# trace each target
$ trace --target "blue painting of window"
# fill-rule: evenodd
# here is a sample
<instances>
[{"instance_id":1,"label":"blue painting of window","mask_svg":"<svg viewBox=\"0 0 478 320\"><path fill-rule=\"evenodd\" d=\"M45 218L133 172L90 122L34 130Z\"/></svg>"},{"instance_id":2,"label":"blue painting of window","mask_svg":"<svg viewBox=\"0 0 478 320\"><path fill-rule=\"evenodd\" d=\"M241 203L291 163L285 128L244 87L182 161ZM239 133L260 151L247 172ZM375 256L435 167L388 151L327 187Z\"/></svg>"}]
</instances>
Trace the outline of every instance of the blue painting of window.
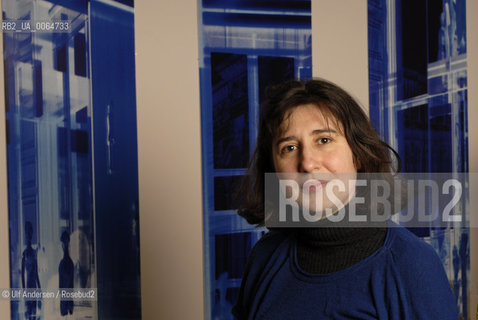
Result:
<instances>
[{"instance_id":1,"label":"blue painting of window","mask_svg":"<svg viewBox=\"0 0 478 320\"><path fill-rule=\"evenodd\" d=\"M6 0L2 2L3 20L58 21L67 21L70 29L64 32L8 32L3 34L5 85L5 116L7 124L7 157L10 283L11 288L39 288L44 291L62 288L88 289L97 288L97 301L50 299L35 301L11 300L11 319L139 319L141 315L140 272L139 265L139 228L137 160L133 1L96 1Z\"/></svg>"},{"instance_id":2,"label":"blue painting of window","mask_svg":"<svg viewBox=\"0 0 478 320\"><path fill-rule=\"evenodd\" d=\"M467 108L466 0L426 0L422 1L402 0L389 1L385 0L368 0L369 89L370 95L370 117L377 132L401 155L404 172L432 173L443 172L454 174L468 171ZM414 233L422 237L435 248L442 261L455 294L462 318L468 318L469 258L469 212L467 212L469 196L466 191L459 206L464 212L465 221L463 225L450 222L446 227L410 228Z\"/></svg>"}]
</instances>

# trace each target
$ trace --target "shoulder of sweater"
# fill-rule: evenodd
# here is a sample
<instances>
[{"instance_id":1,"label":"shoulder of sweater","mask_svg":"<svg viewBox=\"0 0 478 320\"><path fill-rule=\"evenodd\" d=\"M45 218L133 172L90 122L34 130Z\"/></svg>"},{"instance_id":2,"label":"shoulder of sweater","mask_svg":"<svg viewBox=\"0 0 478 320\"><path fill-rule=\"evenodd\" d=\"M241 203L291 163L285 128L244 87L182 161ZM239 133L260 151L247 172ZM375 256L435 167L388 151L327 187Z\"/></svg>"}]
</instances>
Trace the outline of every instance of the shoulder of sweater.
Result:
<instances>
[{"instance_id":1,"label":"shoulder of sweater","mask_svg":"<svg viewBox=\"0 0 478 320\"><path fill-rule=\"evenodd\" d=\"M391 258L390 270L396 275L391 277L396 283L396 287L402 287L403 299L406 299L406 305L409 310L409 316L406 318L419 319L458 319L458 312L455 297L451 289L449 281L442 263L434 248L405 228L395 227L391 231L393 236L390 242L396 242L390 246Z\"/></svg>"},{"instance_id":2,"label":"shoulder of sweater","mask_svg":"<svg viewBox=\"0 0 478 320\"><path fill-rule=\"evenodd\" d=\"M439 258L433 247L404 227L396 226L391 228L391 238L388 245L388 248L393 260L400 268L404 272L413 272L417 270L425 271L436 270L437 268L444 269Z\"/></svg>"},{"instance_id":3,"label":"shoulder of sweater","mask_svg":"<svg viewBox=\"0 0 478 320\"><path fill-rule=\"evenodd\" d=\"M284 241L290 237L288 233L274 229L268 232L261 237L255 245L253 249L255 251L260 251L261 253L272 252Z\"/></svg>"},{"instance_id":4,"label":"shoulder of sweater","mask_svg":"<svg viewBox=\"0 0 478 320\"><path fill-rule=\"evenodd\" d=\"M239 319L246 319L258 290L260 289L261 283L264 272L267 272L267 265L271 264L271 259L277 250L289 237L288 233L277 230L271 230L260 238L254 246L247 260L247 262L243 276L240 290L237 302L233 310L235 317Z\"/></svg>"},{"instance_id":5,"label":"shoulder of sweater","mask_svg":"<svg viewBox=\"0 0 478 320\"><path fill-rule=\"evenodd\" d=\"M271 230L262 236L257 242L254 246L248 258L249 263L254 263L254 265L261 265L266 263L280 245L285 241L290 238L289 234L285 232L277 230Z\"/></svg>"}]
</instances>

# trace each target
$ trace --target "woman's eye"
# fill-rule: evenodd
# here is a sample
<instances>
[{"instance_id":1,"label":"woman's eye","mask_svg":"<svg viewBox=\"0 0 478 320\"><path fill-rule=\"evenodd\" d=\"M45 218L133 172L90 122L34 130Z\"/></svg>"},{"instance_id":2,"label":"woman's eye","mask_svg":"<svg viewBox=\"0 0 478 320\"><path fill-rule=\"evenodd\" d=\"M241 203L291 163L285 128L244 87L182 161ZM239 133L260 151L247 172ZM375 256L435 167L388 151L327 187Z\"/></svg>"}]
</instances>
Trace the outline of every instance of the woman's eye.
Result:
<instances>
[{"instance_id":1,"label":"woman's eye","mask_svg":"<svg viewBox=\"0 0 478 320\"><path fill-rule=\"evenodd\" d=\"M326 137L322 137L324 138L320 138L318 141L319 144L325 144L330 143L331 139Z\"/></svg>"},{"instance_id":2,"label":"woman's eye","mask_svg":"<svg viewBox=\"0 0 478 320\"><path fill-rule=\"evenodd\" d=\"M297 149L298 148L294 145L288 145L282 148L282 153L288 153L293 151Z\"/></svg>"}]
</instances>

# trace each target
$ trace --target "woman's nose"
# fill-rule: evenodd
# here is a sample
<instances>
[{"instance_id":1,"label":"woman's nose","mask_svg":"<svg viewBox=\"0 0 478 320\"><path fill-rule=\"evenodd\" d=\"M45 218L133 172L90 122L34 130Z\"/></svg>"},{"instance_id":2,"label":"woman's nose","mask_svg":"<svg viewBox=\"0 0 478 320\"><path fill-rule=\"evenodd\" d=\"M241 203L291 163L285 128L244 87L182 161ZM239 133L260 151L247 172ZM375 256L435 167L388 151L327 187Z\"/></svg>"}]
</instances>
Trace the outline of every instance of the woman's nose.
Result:
<instances>
[{"instance_id":1,"label":"woman's nose","mask_svg":"<svg viewBox=\"0 0 478 320\"><path fill-rule=\"evenodd\" d=\"M301 150L300 157L301 157L299 165L299 172L303 172L308 173L317 172L320 168L320 156L313 148L307 147L303 147Z\"/></svg>"}]
</instances>

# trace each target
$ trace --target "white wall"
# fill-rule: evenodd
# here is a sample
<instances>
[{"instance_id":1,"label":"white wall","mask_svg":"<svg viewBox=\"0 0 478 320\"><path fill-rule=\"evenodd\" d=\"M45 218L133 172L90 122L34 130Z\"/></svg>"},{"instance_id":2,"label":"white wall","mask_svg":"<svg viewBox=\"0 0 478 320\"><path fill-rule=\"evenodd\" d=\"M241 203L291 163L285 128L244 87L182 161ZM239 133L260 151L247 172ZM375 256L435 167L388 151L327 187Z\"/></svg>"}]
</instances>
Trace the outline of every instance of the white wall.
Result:
<instances>
[{"instance_id":1,"label":"white wall","mask_svg":"<svg viewBox=\"0 0 478 320\"><path fill-rule=\"evenodd\" d=\"M477 124L478 120L478 18L478 1L474 0L467 0L466 4L467 8L467 48L468 70L468 130L469 138L468 142L469 150L469 172L478 175L478 128ZM471 266L470 271L471 275L470 284L471 296L470 313L469 315L471 319L478 318L478 228L471 228L470 244ZM478 199L476 196L478 193L478 179L471 179L469 194L470 196L470 212L472 216L472 222L474 226L478 226Z\"/></svg>"},{"instance_id":2,"label":"white wall","mask_svg":"<svg viewBox=\"0 0 478 320\"><path fill-rule=\"evenodd\" d=\"M0 141L0 258L0 288L10 288L9 275L9 251L8 246L9 242L8 233L8 217L7 194L7 176L6 153L6 132L5 123L4 92L3 61L0 64ZM10 319L10 304L8 300L0 299L0 319ZM0 50L3 58L3 35L0 33Z\"/></svg>"},{"instance_id":3,"label":"white wall","mask_svg":"<svg viewBox=\"0 0 478 320\"><path fill-rule=\"evenodd\" d=\"M142 310L144 319L202 319L204 311L203 283L201 166L198 49L197 0L176 0L172 1L135 1L136 68L139 162L141 260Z\"/></svg>"},{"instance_id":4,"label":"white wall","mask_svg":"<svg viewBox=\"0 0 478 320\"><path fill-rule=\"evenodd\" d=\"M368 58L367 23L367 0L312 0L312 30L313 76L325 78L337 84L353 95L361 104L367 113L369 101L368 88Z\"/></svg>"}]
</instances>

